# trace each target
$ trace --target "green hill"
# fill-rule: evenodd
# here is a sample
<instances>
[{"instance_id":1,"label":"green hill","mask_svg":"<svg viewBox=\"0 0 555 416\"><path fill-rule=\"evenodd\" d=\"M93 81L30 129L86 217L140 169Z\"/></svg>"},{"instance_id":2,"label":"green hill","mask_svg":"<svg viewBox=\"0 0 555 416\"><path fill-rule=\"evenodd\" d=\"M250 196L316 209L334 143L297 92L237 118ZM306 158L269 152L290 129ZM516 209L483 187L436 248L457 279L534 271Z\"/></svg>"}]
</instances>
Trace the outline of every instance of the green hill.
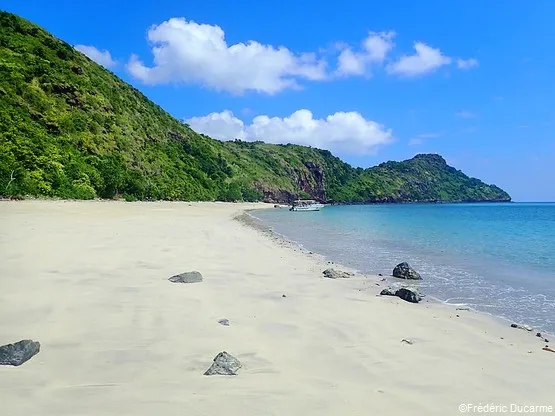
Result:
<instances>
[{"instance_id":1,"label":"green hill","mask_svg":"<svg viewBox=\"0 0 555 416\"><path fill-rule=\"evenodd\" d=\"M420 155L405 162L388 162L369 169L353 168L327 151L295 145L273 145L260 142L221 142L195 132L149 100L140 92L82 54L37 26L13 14L0 12L0 196L40 196L83 199L124 197L128 199L288 201L298 197L347 202L455 201L510 200L509 195L500 189L469 177L449 166L438 155Z\"/></svg>"},{"instance_id":2,"label":"green hill","mask_svg":"<svg viewBox=\"0 0 555 416\"><path fill-rule=\"evenodd\" d=\"M446 161L441 156L434 154L420 154L411 159L401 162L387 162L366 170L351 181L340 199L367 202L428 202L443 201L466 202L491 201L510 201L510 197L505 191L494 185L488 185L475 178L468 177L459 170L447 165Z\"/></svg>"}]
</instances>

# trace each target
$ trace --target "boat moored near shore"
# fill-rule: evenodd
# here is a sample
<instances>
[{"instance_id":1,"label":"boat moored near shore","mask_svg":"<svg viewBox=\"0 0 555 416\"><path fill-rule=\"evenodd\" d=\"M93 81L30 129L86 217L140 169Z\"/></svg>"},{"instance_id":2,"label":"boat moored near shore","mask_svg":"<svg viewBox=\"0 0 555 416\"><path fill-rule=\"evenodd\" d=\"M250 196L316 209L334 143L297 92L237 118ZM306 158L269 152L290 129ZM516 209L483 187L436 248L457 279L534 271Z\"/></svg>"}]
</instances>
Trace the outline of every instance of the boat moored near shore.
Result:
<instances>
[{"instance_id":1,"label":"boat moored near shore","mask_svg":"<svg viewBox=\"0 0 555 416\"><path fill-rule=\"evenodd\" d=\"M325 205L317 202L318 201L312 200L297 200L295 201L294 201L290 208L290 211L318 211L322 208L326 206Z\"/></svg>"}]
</instances>

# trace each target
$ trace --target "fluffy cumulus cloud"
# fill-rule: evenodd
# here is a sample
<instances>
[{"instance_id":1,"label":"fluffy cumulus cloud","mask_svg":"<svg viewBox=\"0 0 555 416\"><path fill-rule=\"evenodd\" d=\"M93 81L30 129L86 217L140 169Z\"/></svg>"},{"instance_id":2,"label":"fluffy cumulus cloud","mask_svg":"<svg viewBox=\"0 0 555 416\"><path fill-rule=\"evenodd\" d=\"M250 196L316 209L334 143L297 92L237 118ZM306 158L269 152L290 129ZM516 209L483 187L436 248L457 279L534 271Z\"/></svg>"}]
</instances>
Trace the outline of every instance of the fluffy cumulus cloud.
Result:
<instances>
[{"instance_id":1,"label":"fluffy cumulus cloud","mask_svg":"<svg viewBox=\"0 0 555 416\"><path fill-rule=\"evenodd\" d=\"M291 143L311 146L336 152L355 154L369 154L375 152L378 147L389 143L393 140L391 131L380 124L366 119L359 112L337 112L321 119L315 118L310 110L301 109L286 117L270 117L266 115L258 115L248 125L228 111L210 114L185 120L193 129L208 136L222 140L240 139L249 141L260 140L270 143Z\"/></svg>"},{"instance_id":2,"label":"fluffy cumulus cloud","mask_svg":"<svg viewBox=\"0 0 555 416\"><path fill-rule=\"evenodd\" d=\"M297 53L284 46L267 45L254 40L229 45L223 29L216 25L198 23L184 18L172 18L148 29L147 35L152 54L152 63L146 63L136 55L132 55L126 66L131 75L146 84L184 83L201 85L214 90L240 94L250 90L268 94L275 94L287 89L299 89L308 81L321 81L353 76L370 77L376 69L385 68L388 75L413 77L430 74L444 66L455 64L458 69L466 70L479 66L476 59L451 58L438 49L421 42L414 43L414 54L394 54L396 32L391 31L371 32L356 45L336 43L332 51ZM96 48L80 45L82 51L108 68L114 64L108 51L98 51Z\"/></svg>"},{"instance_id":3,"label":"fluffy cumulus cloud","mask_svg":"<svg viewBox=\"0 0 555 416\"><path fill-rule=\"evenodd\" d=\"M209 136L212 138L224 141L227 140L237 139L246 140L246 127L242 120L234 116L233 112L226 110L220 113L215 112L204 116L187 119L184 121L194 130Z\"/></svg>"},{"instance_id":4,"label":"fluffy cumulus cloud","mask_svg":"<svg viewBox=\"0 0 555 416\"><path fill-rule=\"evenodd\" d=\"M74 48L87 56L92 60L106 68L110 68L115 67L117 63L112 57L108 50L100 50L93 46L87 45L75 45Z\"/></svg>"},{"instance_id":5,"label":"fluffy cumulus cloud","mask_svg":"<svg viewBox=\"0 0 555 416\"><path fill-rule=\"evenodd\" d=\"M335 73L340 76L363 75L368 75L368 67L373 64L382 64L390 50L394 47L393 38L396 34L391 31L387 32L370 32L367 38L363 40L361 50L355 52L350 46L343 46L338 58L337 67Z\"/></svg>"},{"instance_id":6,"label":"fluffy cumulus cloud","mask_svg":"<svg viewBox=\"0 0 555 416\"><path fill-rule=\"evenodd\" d=\"M238 94L251 90L272 94L288 88L299 88L299 80L323 80L326 76L325 62L318 59L315 54L296 54L282 46L277 47L263 44L252 40L245 43L227 44L224 31L218 26L198 23L180 18L172 18L148 30L148 39L152 45L153 65L148 67L136 56L132 56L128 64L128 69L133 76L148 84L159 84L173 82L197 83L212 88Z\"/></svg>"},{"instance_id":7,"label":"fluffy cumulus cloud","mask_svg":"<svg viewBox=\"0 0 555 416\"><path fill-rule=\"evenodd\" d=\"M441 49L431 47L421 42L415 42L414 45L415 53L411 55L404 55L397 60L388 65L388 72L399 75L406 76L419 76L431 73L443 66L451 64L452 58L444 55L440 50Z\"/></svg>"}]
</instances>

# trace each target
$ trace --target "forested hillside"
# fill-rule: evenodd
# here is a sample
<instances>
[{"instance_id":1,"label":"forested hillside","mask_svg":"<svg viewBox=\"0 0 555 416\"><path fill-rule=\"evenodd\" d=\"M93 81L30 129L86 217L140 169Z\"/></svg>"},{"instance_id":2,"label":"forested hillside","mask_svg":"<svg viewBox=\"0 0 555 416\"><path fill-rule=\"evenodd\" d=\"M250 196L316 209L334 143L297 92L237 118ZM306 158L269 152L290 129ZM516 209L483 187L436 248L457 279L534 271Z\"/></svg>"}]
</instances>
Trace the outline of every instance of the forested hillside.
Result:
<instances>
[{"instance_id":1,"label":"forested hillside","mask_svg":"<svg viewBox=\"0 0 555 416\"><path fill-rule=\"evenodd\" d=\"M351 167L327 151L295 145L273 145L260 142L221 142L195 132L146 98L143 94L65 43L37 26L13 14L0 12L0 196L40 196L83 199L102 198L189 200L261 200L285 202L298 197L310 197L325 201L350 202L454 201L510 200L509 195L499 188L468 177L450 166L438 155L420 155L406 162L388 162L366 170Z\"/></svg>"}]
</instances>

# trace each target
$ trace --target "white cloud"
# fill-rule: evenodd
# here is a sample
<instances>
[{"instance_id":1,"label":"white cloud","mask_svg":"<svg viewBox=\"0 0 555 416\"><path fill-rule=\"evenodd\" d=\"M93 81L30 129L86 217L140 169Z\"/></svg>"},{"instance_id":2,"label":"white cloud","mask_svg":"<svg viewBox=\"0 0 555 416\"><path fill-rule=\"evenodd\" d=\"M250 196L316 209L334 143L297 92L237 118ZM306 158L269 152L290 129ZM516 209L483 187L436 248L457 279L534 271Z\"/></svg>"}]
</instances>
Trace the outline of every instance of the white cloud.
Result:
<instances>
[{"instance_id":1,"label":"white cloud","mask_svg":"<svg viewBox=\"0 0 555 416\"><path fill-rule=\"evenodd\" d=\"M388 53L394 46L393 39L395 32L392 31L388 32L370 32L368 36L362 43L362 50L357 52L353 51L348 45L342 45L341 52L338 57L337 68L335 72L338 76L363 75L367 74L367 67L372 64L382 64Z\"/></svg>"},{"instance_id":2,"label":"white cloud","mask_svg":"<svg viewBox=\"0 0 555 416\"><path fill-rule=\"evenodd\" d=\"M133 55L128 64L128 69L133 76L148 84L158 84L174 82L197 83L218 90L223 90L238 94L251 90L273 94L288 88L299 88L298 80L321 80L326 78L325 61L317 59L316 54L296 54L282 46L276 47L251 40L246 43L227 44L224 31L218 26L198 23L180 18L172 18L148 30L148 39L152 45L154 65L150 67L141 62L137 56Z\"/></svg>"},{"instance_id":3,"label":"white cloud","mask_svg":"<svg viewBox=\"0 0 555 416\"><path fill-rule=\"evenodd\" d=\"M385 68L390 75L418 76L430 73L445 65L455 62L459 69L469 69L478 65L477 59L453 59L443 54L440 50L419 42L414 43L415 54L403 55L393 63L388 57L395 46L393 40L397 34L393 31L371 32L356 46L335 42L332 47L320 48L314 53L296 53L284 46L267 45L253 40L232 44L227 43L224 30L217 25L203 24L181 18L174 17L150 28L147 34L152 53L152 63L146 63L136 55L131 55L126 67L133 77L149 85L176 83L197 84L212 89L238 94L250 91L274 94L287 89L300 89L304 81L316 81L329 80L335 77L362 76L370 77L374 68ZM91 49L89 56L95 55L95 60L105 59L105 67L113 63L108 51L99 51L94 48L84 46ZM328 71L327 61L335 61L335 68Z\"/></svg>"},{"instance_id":4,"label":"white cloud","mask_svg":"<svg viewBox=\"0 0 555 416\"><path fill-rule=\"evenodd\" d=\"M387 32L370 32L368 37L364 40L363 45L368 57L371 62L383 62L386 57L388 52L394 47L394 43L392 41L393 37L395 37L396 33L392 31Z\"/></svg>"},{"instance_id":5,"label":"white cloud","mask_svg":"<svg viewBox=\"0 0 555 416\"><path fill-rule=\"evenodd\" d=\"M474 58L464 59L458 58L456 62L458 68L461 69L470 69L478 66L479 62L475 59Z\"/></svg>"},{"instance_id":6,"label":"white cloud","mask_svg":"<svg viewBox=\"0 0 555 416\"><path fill-rule=\"evenodd\" d=\"M214 139L223 140L221 141L237 139L246 140L246 127L242 120L234 116L233 112L226 110L220 113L214 112L204 116L187 119L185 121L192 129L199 133L202 133L209 136Z\"/></svg>"},{"instance_id":7,"label":"white cloud","mask_svg":"<svg viewBox=\"0 0 555 416\"><path fill-rule=\"evenodd\" d=\"M342 51L338 57L338 67L335 74L342 76L355 75L363 75L366 70L366 64L363 57L359 54L355 53L349 48Z\"/></svg>"},{"instance_id":8,"label":"white cloud","mask_svg":"<svg viewBox=\"0 0 555 416\"><path fill-rule=\"evenodd\" d=\"M448 65L453 61L450 57L443 55L439 48L433 48L421 42L415 42L414 47L416 53L413 55L404 55L395 62L391 63L387 68L390 73L405 76L415 76L424 75L433 72L444 65Z\"/></svg>"},{"instance_id":9,"label":"white cloud","mask_svg":"<svg viewBox=\"0 0 555 416\"><path fill-rule=\"evenodd\" d=\"M106 68L114 67L117 63L112 57L108 50L100 50L93 46L85 45L75 45L74 48L87 56L92 60Z\"/></svg>"},{"instance_id":10,"label":"white cloud","mask_svg":"<svg viewBox=\"0 0 555 416\"><path fill-rule=\"evenodd\" d=\"M246 124L227 110L220 113L213 113L200 117L194 117L185 121L196 131L221 140L229 140L237 138L250 141L259 140L271 143L291 143L315 147L332 151L359 155L374 153L380 146L390 143L393 139L391 130L387 129L381 124L365 119L359 112L337 112L321 119L315 118L309 110L301 109L284 118L261 115L254 118L250 124Z\"/></svg>"}]
</instances>

